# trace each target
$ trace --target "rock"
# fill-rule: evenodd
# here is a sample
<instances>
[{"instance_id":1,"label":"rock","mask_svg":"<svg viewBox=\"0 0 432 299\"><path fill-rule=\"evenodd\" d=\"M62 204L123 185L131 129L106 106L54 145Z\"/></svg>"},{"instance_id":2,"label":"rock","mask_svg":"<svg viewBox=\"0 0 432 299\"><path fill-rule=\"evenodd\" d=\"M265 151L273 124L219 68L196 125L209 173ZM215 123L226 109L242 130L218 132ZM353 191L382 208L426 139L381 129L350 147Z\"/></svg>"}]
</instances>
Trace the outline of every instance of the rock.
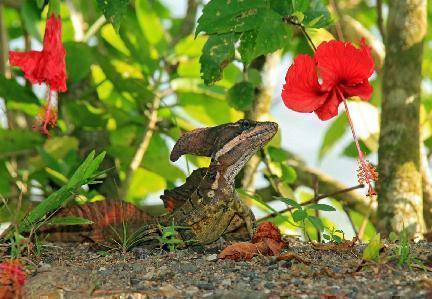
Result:
<instances>
[{"instance_id":1,"label":"rock","mask_svg":"<svg viewBox=\"0 0 432 299\"><path fill-rule=\"evenodd\" d=\"M201 289L208 290L212 290L214 289L214 285L211 283L204 281L197 281L196 283L195 281L195 286Z\"/></svg>"},{"instance_id":2,"label":"rock","mask_svg":"<svg viewBox=\"0 0 432 299\"><path fill-rule=\"evenodd\" d=\"M206 258L207 261L216 261L218 259L218 255L216 254L209 254L211 255L207 255Z\"/></svg>"},{"instance_id":3,"label":"rock","mask_svg":"<svg viewBox=\"0 0 432 299\"><path fill-rule=\"evenodd\" d=\"M193 273L198 270L198 267L192 263L186 262L187 263L183 263L179 265L178 266L178 272L183 273Z\"/></svg>"},{"instance_id":4,"label":"rock","mask_svg":"<svg viewBox=\"0 0 432 299\"><path fill-rule=\"evenodd\" d=\"M197 287L193 286L190 286L188 287L184 290L186 294L191 295L191 296L199 292L199 289Z\"/></svg>"},{"instance_id":5,"label":"rock","mask_svg":"<svg viewBox=\"0 0 432 299\"><path fill-rule=\"evenodd\" d=\"M232 282L231 283L231 279L223 279L221 282L222 285L227 286L231 286Z\"/></svg>"},{"instance_id":6,"label":"rock","mask_svg":"<svg viewBox=\"0 0 432 299\"><path fill-rule=\"evenodd\" d=\"M162 295L170 298L175 297L178 295L179 291L172 285L170 283L159 288L159 291Z\"/></svg>"},{"instance_id":7,"label":"rock","mask_svg":"<svg viewBox=\"0 0 432 299\"><path fill-rule=\"evenodd\" d=\"M262 299L266 298L266 295L262 293L253 291L243 290L234 290L230 291L220 291L206 298L215 299Z\"/></svg>"}]
</instances>

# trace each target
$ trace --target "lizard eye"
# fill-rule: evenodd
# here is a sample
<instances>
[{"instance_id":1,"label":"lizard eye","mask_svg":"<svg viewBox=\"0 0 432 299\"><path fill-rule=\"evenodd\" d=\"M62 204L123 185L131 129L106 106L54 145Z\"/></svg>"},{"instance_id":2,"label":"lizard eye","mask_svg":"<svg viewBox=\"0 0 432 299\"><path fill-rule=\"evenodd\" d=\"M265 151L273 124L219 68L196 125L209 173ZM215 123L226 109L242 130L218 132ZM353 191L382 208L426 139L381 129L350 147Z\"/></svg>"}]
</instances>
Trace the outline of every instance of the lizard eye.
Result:
<instances>
[{"instance_id":1,"label":"lizard eye","mask_svg":"<svg viewBox=\"0 0 432 299\"><path fill-rule=\"evenodd\" d=\"M250 128L251 124L249 120L243 120L242 122L241 120L240 127L242 130L246 130Z\"/></svg>"}]
</instances>

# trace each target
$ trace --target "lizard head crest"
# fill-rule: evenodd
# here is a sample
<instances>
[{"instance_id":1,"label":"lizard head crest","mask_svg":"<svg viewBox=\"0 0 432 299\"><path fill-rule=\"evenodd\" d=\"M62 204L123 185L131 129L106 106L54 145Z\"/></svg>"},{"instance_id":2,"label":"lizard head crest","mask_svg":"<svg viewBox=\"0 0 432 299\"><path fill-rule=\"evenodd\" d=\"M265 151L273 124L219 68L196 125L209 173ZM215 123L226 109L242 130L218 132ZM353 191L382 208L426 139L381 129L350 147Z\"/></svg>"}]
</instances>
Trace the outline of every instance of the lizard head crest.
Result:
<instances>
[{"instance_id":1,"label":"lizard head crest","mask_svg":"<svg viewBox=\"0 0 432 299\"><path fill-rule=\"evenodd\" d=\"M237 165L241 169L251 156L255 153L271 140L278 130L278 125L273 122L261 122L244 119L234 123L230 123L208 128L201 128L193 130L182 135L175 145L170 156L171 161L176 161L184 154L190 154L211 157L220 164L231 165L240 162L241 165Z\"/></svg>"}]
</instances>

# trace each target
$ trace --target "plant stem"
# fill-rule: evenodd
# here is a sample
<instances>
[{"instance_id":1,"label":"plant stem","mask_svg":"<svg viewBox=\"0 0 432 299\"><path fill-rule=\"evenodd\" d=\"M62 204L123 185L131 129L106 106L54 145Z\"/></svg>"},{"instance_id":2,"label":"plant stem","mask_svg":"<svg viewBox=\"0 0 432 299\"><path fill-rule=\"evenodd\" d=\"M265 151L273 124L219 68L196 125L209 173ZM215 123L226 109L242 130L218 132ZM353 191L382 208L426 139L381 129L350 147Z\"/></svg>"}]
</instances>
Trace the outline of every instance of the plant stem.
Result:
<instances>
[{"instance_id":1,"label":"plant stem","mask_svg":"<svg viewBox=\"0 0 432 299\"><path fill-rule=\"evenodd\" d=\"M363 183L355 186L344 189L331 193L318 196L310 201L299 204L303 206L313 203L317 203L320 200L326 198L345 193L358 189L362 188L364 187ZM278 213L272 213L258 220L261 221L274 217L278 215L292 210L293 208L294 207L289 207L287 208L282 210L277 212Z\"/></svg>"}]
</instances>

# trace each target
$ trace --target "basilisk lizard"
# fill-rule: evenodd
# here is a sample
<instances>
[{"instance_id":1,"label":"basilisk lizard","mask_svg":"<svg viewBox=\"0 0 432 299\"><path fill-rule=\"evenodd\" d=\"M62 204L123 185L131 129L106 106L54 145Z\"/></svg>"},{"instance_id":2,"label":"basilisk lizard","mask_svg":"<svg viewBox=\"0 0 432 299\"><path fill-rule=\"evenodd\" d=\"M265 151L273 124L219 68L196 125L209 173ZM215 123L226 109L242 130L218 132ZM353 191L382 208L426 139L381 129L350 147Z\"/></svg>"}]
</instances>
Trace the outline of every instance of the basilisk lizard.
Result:
<instances>
[{"instance_id":1,"label":"basilisk lizard","mask_svg":"<svg viewBox=\"0 0 432 299\"><path fill-rule=\"evenodd\" d=\"M230 123L208 128L195 129L182 135L175 145L171 153L170 160L176 162L183 154L191 154L201 156L212 157L209 167L194 170L184 184L171 190L165 190L161 198L169 213L161 216L151 216L143 212L132 205L124 202L108 200L63 209L59 211L58 216L79 216L91 220L94 224L76 226L60 233L54 228L48 231L55 239L65 241L80 241L86 239L101 242L106 240L106 232L125 223L129 228L151 224L169 225L173 223L191 228L186 230L180 230L181 235L184 240L195 240L202 244L207 244L216 240L225 233L233 231L245 225L250 238L253 234L255 219L251 211L241 200L235 190L234 181L237 175L252 156L267 144L277 132L278 124L271 122L259 122L248 120L241 120L235 123Z\"/></svg>"}]
</instances>

